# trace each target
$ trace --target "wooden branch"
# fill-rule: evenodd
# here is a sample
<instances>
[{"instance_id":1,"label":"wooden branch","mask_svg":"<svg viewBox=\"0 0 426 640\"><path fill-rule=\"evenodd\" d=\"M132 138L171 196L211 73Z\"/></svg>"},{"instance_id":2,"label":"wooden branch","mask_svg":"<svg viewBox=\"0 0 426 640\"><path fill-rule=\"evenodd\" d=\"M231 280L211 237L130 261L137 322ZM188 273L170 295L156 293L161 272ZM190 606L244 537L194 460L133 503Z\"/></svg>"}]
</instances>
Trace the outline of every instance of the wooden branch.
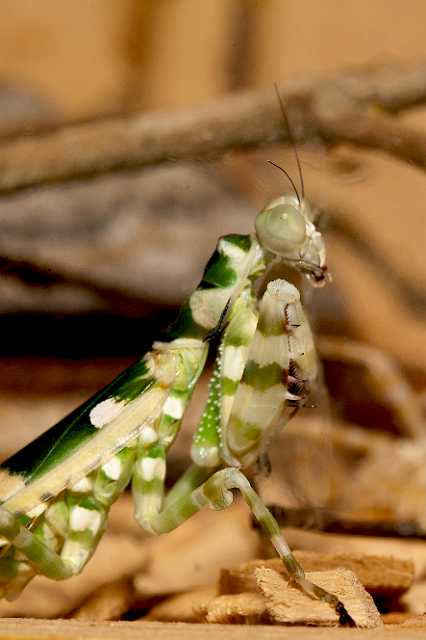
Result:
<instances>
[{"instance_id":1,"label":"wooden branch","mask_svg":"<svg viewBox=\"0 0 426 640\"><path fill-rule=\"evenodd\" d=\"M356 146L384 151L400 159L413 164L422 169L426 169L426 135L420 130L411 128L394 118L378 111L360 110L356 102L352 100L341 100L342 96L338 95L336 99L329 96L329 102L322 112L317 111L317 118L318 132L323 139L330 144L350 143Z\"/></svg>"},{"instance_id":2,"label":"wooden branch","mask_svg":"<svg viewBox=\"0 0 426 640\"><path fill-rule=\"evenodd\" d=\"M0 157L0 194L54 181L75 179L111 171L222 153L230 149L258 146L279 141L288 142L287 136L275 95L271 87L266 90L233 94L202 108L174 113L134 114L60 127L52 131L14 139L2 143ZM400 158L411 161L424 169L426 162L426 137L409 131L386 116L369 116L365 109L373 105L387 111L395 112L426 102L426 63L409 66L393 65L371 67L325 77L307 76L289 81L281 87L298 141L318 136L331 143L345 141L387 151Z\"/></svg>"},{"instance_id":3,"label":"wooden branch","mask_svg":"<svg viewBox=\"0 0 426 640\"><path fill-rule=\"evenodd\" d=\"M323 508L287 508L272 504L268 504L268 508L273 514L281 527L293 527L330 533L369 537L384 537L426 540L426 532L422 526L412 520L376 519L368 518L364 519L353 517L347 514Z\"/></svg>"}]
</instances>

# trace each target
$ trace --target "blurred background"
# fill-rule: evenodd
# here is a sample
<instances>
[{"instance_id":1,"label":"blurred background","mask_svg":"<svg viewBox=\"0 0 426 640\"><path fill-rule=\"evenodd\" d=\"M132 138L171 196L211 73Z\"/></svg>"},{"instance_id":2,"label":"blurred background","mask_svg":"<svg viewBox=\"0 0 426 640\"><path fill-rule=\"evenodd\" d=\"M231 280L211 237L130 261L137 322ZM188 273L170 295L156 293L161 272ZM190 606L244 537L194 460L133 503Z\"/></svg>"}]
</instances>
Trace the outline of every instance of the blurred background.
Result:
<instances>
[{"instance_id":1,"label":"blurred background","mask_svg":"<svg viewBox=\"0 0 426 640\"><path fill-rule=\"evenodd\" d=\"M19 444L105 381L145 347L171 319L179 302L193 289L220 233L250 230L256 209L288 187L280 174L264 163L270 157L296 175L294 153L271 146L257 154L230 153L214 163L169 163L161 167L36 188L0 199L0 326L2 331L0 379L3 434L2 447ZM337 1L256 0L80 0L58 3L48 0L14 2L3 0L0 10L0 134L7 140L61 124L136 111L170 110L203 105L212 99L245 88L267 87L308 74L336 72L361 65L420 61L426 53L424 34L426 7L415 0ZM424 200L426 185L422 172L383 154L341 146L328 151L320 141L300 147L307 194L316 205L332 205L347 234L331 222L328 243L333 284L312 299L312 320L321 332L348 336L376 346L397 359L419 389L424 382L425 324ZM424 129L426 114L418 107L402 117ZM48 404L38 403L42 394L49 393Z\"/></svg>"},{"instance_id":2,"label":"blurred background","mask_svg":"<svg viewBox=\"0 0 426 640\"><path fill-rule=\"evenodd\" d=\"M98 389L143 351L175 315L178 306L194 288L220 234L251 231L255 212L272 197L290 189L280 174L264 162L270 158L297 176L293 150L276 145L245 153L232 151L210 161L170 161L157 167L108 173L92 178L43 185L0 196L0 454L3 459ZM332 74L370 65L422 62L426 55L426 4L414 0L257 0L75 0L71 2L2 0L0 7L0 145L25 140L64 125L134 113L198 108L227 94L246 89L265 89L313 74ZM362 440L345 447L358 462L367 449L366 430L399 437L413 436L425 408L426 304L425 218L426 182L421 170L384 153L341 144L328 149L320 139L299 145L307 196L322 212L333 283L305 297L322 353L332 415ZM395 382L402 385L406 413L388 396L389 370L380 358L389 359ZM426 106L407 110L400 119L423 132L426 126ZM188 434L175 458L174 475L184 466ZM357 341L349 355L342 346ZM310 481L318 486L317 466ZM189 418L190 428L194 425L196 408ZM288 463L294 470L293 448Z\"/></svg>"},{"instance_id":3,"label":"blurred background","mask_svg":"<svg viewBox=\"0 0 426 640\"><path fill-rule=\"evenodd\" d=\"M255 211L273 196L288 190L288 184L264 160L272 158L296 176L294 152L288 149L270 146L255 153L230 152L212 162L168 162L157 168L108 174L91 179L45 185L0 198L0 367L2 454L10 453L112 377L144 349L172 319L179 304L196 284L219 234L251 230ZM426 7L415 0L362 2L269 0L172 0L80 0L58 4L50 0L14 2L3 0L0 10L0 132L6 144L69 123L94 120L137 111L174 110L201 106L226 94L246 88L269 88L306 75L334 73L373 64L420 61L426 53L424 30ZM317 332L351 338L381 349L401 366L418 392L422 392L426 346L424 320L426 263L424 259L424 202L426 183L420 170L384 154L342 145L329 149L318 139L300 147L307 196L324 211L332 284L307 300ZM371 421L369 389L360 388L360 366L348 372L331 358L327 371L336 411L361 423ZM418 127L425 128L426 112L418 107L402 117ZM392 430L392 416L379 413L377 427Z\"/></svg>"}]
</instances>

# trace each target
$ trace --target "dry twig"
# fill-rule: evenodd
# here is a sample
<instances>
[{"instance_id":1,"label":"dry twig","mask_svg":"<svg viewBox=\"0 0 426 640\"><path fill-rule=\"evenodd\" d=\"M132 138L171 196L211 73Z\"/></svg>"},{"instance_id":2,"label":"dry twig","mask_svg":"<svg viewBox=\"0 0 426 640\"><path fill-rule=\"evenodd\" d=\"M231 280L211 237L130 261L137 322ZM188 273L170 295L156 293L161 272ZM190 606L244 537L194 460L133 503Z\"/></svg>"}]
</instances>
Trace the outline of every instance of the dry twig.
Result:
<instances>
[{"instance_id":1,"label":"dry twig","mask_svg":"<svg viewBox=\"0 0 426 640\"><path fill-rule=\"evenodd\" d=\"M6 141L1 145L0 164L0 194L53 181L73 179L125 168L134 168L152 164L222 153L230 149L256 146L278 141L288 141L274 92L269 89L231 95L202 108L176 113L134 114L60 127L52 131ZM388 116L370 112L371 105L392 113L426 102L426 64L409 65L381 65L324 77L308 76L289 81L281 89L299 141L319 137L329 143L348 142L385 151L424 168L426 161L426 136L409 129Z\"/></svg>"}]
</instances>

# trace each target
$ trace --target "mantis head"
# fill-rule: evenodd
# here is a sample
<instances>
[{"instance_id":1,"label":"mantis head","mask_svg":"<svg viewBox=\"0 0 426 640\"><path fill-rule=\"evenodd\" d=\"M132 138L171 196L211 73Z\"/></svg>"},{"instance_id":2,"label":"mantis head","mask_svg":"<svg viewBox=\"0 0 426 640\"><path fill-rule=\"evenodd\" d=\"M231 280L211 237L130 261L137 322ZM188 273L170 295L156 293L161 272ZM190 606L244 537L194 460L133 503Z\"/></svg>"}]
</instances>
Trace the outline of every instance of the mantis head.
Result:
<instances>
[{"instance_id":1,"label":"mantis head","mask_svg":"<svg viewBox=\"0 0 426 640\"><path fill-rule=\"evenodd\" d=\"M311 220L311 214L309 206L304 199L300 201L294 196L283 196L272 201L259 213L256 219L256 231L259 242L264 249L274 254L300 271L306 274L315 286L322 286L326 281L328 276L327 272L325 247L322 236Z\"/></svg>"}]
</instances>

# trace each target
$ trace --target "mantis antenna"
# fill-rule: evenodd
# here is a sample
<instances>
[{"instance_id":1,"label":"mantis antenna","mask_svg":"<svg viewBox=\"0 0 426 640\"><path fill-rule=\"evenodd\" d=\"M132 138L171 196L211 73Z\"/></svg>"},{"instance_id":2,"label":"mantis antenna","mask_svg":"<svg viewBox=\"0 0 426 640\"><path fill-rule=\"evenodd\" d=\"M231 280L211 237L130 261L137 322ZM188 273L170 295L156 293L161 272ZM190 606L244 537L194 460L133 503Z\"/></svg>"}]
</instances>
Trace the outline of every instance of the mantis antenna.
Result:
<instances>
[{"instance_id":1,"label":"mantis antenna","mask_svg":"<svg viewBox=\"0 0 426 640\"><path fill-rule=\"evenodd\" d=\"M301 188L301 192L302 200L304 200L305 193L303 176L301 164L299 156L295 139L291 129L288 117L282 97L279 91L278 84L274 82L274 87L275 91L279 104L281 112L286 128L289 139L294 151L296 159L298 170ZM289 178L291 182L294 188L293 181ZM300 199L297 195L299 202L300 205ZM284 171L288 177L288 174Z\"/></svg>"},{"instance_id":2,"label":"mantis antenna","mask_svg":"<svg viewBox=\"0 0 426 640\"><path fill-rule=\"evenodd\" d=\"M299 205L300 207L301 203L300 197L294 182L293 180L287 171L282 167L273 161L269 160L267 162L281 171L286 176L294 190Z\"/></svg>"}]
</instances>

